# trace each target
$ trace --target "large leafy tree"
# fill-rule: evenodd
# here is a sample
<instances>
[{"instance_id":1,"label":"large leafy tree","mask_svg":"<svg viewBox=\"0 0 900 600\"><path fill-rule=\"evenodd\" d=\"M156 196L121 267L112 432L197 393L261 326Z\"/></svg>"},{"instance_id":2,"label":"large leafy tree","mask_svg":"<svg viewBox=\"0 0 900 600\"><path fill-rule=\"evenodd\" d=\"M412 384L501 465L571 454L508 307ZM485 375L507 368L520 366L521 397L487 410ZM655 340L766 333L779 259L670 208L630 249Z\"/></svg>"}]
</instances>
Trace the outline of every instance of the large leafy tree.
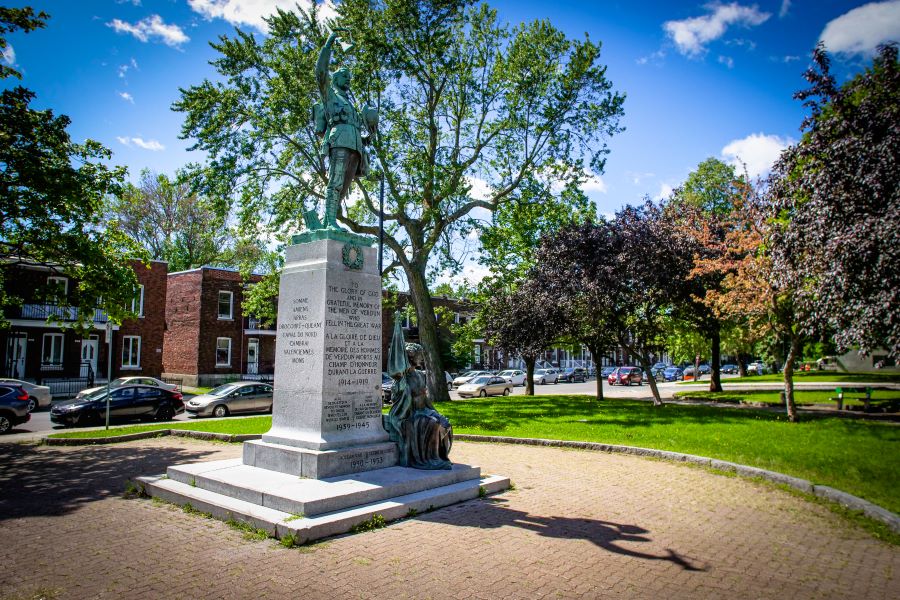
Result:
<instances>
[{"instance_id":1,"label":"large leafy tree","mask_svg":"<svg viewBox=\"0 0 900 600\"><path fill-rule=\"evenodd\" d=\"M567 227L545 239L537 256L537 277L555 300L566 307L580 307L582 327L588 327L587 318L592 320L592 330L599 334L604 331L615 337L615 341L636 357L647 372L651 371L653 350L659 346L665 333L667 314L689 296L690 286L686 278L692 267L693 246L691 240L668 220L659 206L649 201L639 207L626 206L613 220ZM652 373L649 380L655 404L662 404Z\"/></svg>"},{"instance_id":2,"label":"large leafy tree","mask_svg":"<svg viewBox=\"0 0 900 600\"><path fill-rule=\"evenodd\" d=\"M75 317L75 327L80 330L90 328L99 298L111 319L121 322L136 288L136 276L125 258L140 256L132 242L114 225L106 226L103 209L107 197L120 191L126 170L106 166L112 154L98 142L87 140L80 144L73 142L66 130L70 123L68 117L30 107L36 95L25 87L18 86L0 92L0 302L5 309L20 305L24 300L9 293L6 284L11 270L18 265L38 265L74 278L80 283L67 297L60 297L52 287L37 291L64 308L73 307L79 310L59 312ZM43 26L48 16L28 8L17 9L1 8L0 13L0 34L21 30L27 32ZM0 75L20 77L13 69L4 67ZM0 48L6 47L6 41L0 37Z\"/></svg>"},{"instance_id":3,"label":"large leafy tree","mask_svg":"<svg viewBox=\"0 0 900 600\"><path fill-rule=\"evenodd\" d=\"M252 243L242 243L233 235L226 216L219 213L211 201L194 193L183 172L172 179L164 174L158 174L145 170L137 185L127 184L121 195L111 201L108 211L110 218L116 220L122 230L146 249L152 259L168 261L170 271L179 271L206 265L239 267L246 263L253 267L261 260L263 251Z\"/></svg>"},{"instance_id":4,"label":"large leafy tree","mask_svg":"<svg viewBox=\"0 0 900 600\"><path fill-rule=\"evenodd\" d=\"M457 241L472 228L475 209L492 211L521 197L526 185L569 185L584 179L586 170L601 174L607 149L605 140L618 131L624 97L614 92L600 61L600 45L588 39L571 40L545 20L511 28L499 22L495 11L475 0L346 0L337 6L337 26L349 28L356 46L352 52L335 54L352 70L357 101L380 106L381 122L372 144L372 169L385 183L386 245L392 257L389 266L401 269L415 304L433 398L448 398L445 388L436 385L441 368L434 311L428 291L429 269L458 266ZM315 8L310 14L279 11L268 20L270 34L261 40L242 31L213 45L222 56L214 62L221 78L186 89L174 108L186 114L183 135L197 140L195 147L209 153L208 167L202 171L204 187L215 196L237 196L246 221L278 232L298 227L301 212L322 199L328 172L309 114L317 96L313 66L326 34ZM355 192L357 201L339 212L338 222L358 233L377 235L377 182L361 181ZM487 190L482 196L471 193L475 183Z\"/></svg>"},{"instance_id":5,"label":"large leafy tree","mask_svg":"<svg viewBox=\"0 0 900 600\"><path fill-rule=\"evenodd\" d=\"M900 70L897 45L882 46L871 67L839 87L830 70L830 61L822 44L814 50L814 66L805 74L812 87L795 94L811 111L803 123L802 141L785 151L774 168L770 192L775 210L772 243L773 275L780 286L796 290L794 304L804 316L800 324L806 334L819 335L832 330L839 350L856 347L863 352L884 347L895 357L900 351L900 171Z\"/></svg>"}]
</instances>

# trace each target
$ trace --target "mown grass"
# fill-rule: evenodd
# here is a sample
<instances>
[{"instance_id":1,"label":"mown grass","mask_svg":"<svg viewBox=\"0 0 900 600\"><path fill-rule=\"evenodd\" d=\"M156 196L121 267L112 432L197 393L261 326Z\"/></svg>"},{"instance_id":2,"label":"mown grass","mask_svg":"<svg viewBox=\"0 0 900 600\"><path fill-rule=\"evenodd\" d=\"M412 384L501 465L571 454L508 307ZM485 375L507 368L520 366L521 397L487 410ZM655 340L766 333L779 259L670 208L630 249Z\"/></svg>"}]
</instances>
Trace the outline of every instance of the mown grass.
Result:
<instances>
[{"instance_id":1,"label":"mown grass","mask_svg":"<svg viewBox=\"0 0 900 600\"><path fill-rule=\"evenodd\" d=\"M705 400L719 402L746 403L761 403L774 406L783 406L779 390L738 390L718 392L711 392L703 390L687 390L674 392L675 398L697 400ZM836 403L831 399L837 396L834 390L801 390L795 389L795 402L799 405L826 404L833 407ZM900 404L900 390L873 390L872 395L871 406L876 409L884 407L894 407ZM864 406L864 401L859 398L859 394L854 393L852 397L846 396L844 400L844 406Z\"/></svg>"},{"instance_id":2,"label":"mown grass","mask_svg":"<svg viewBox=\"0 0 900 600\"><path fill-rule=\"evenodd\" d=\"M616 399L599 403L589 396L575 395L513 396L441 403L437 408L448 417L457 433L599 442L654 448L711 457L785 473L839 489L869 500L894 512L900 512L900 427L888 423L831 417L805 418L799 423L788 423L783 414L762 410L669 405L658 407L643 401ZM111 429L109 434L166 428L181 428L229 433L263 433L269 429L271 416L165 424ZM89 437L103 435L104 431L68 433Z\"/></svg>"},{"instance_id":3,"label":"mown grass","mask_svg":"<svg viewBox=\"0 0 900 600\"><path fill-rule=\"evenodd\" d=\"M846 373L830 371L811 371L807 372L794 372L794 382L836 382L859 383L866 382L879 383L900 382L900 373ZM724 378L723 383L783 382L783 373L771 373L763 375L750 375L746 377ZM710 381L708 375L700 378L697 383Z\"/></svg>"}]
</instances>

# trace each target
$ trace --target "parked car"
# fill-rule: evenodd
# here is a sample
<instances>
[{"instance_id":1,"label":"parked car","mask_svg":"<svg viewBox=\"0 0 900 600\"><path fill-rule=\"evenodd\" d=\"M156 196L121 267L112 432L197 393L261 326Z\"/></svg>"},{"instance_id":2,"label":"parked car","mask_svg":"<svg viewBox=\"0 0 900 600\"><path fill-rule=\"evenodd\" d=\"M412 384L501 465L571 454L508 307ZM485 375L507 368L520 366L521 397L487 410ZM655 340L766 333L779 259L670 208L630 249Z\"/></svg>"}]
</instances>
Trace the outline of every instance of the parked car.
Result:
<instances>
[{"instance_id":1,"label":"parked car","mask_svg":"<svg viewBox=\"0 0 900 600\"><path fill-rule=\"evenodd\" d=\"M694 378L695 376L695 370L693 366L690 366L683 369L683 376L685 379L690 378Z\"/></svg>"},{"instance_id":2,"label":"parked car","mask_svg":"<svg viewBox=\"0 0 900 600\"><path fill-rule=\"evenodd\" d=\"M711 369L710 365L706 364L700 364L699 367L699 373L702 375L711 373Z\"/></svg>"},{"instance_id":3,"label":"parked car","mask_svg":"<svg viewBox=\"0 0 900 600\"><path fill-rule=\"evenodd\" d=\"M587 377L587 373L585 369L580 367L575 367L573 368L568 368L564 370L559 374L558 381L563 382L585 382Z\"/></svg>"},{"instance_id":4,"label":"parked car","mask_svg":"<svg viewBox=\"0 0 900 600\"><path fill-rule=\"evenodd\" d=\"M684 374L683 370L677 367L671 366L666 369L663 373L664 380L668 382L671 381L680 381L684 379Z\"/></svg>"},{"instance_id":5,"label":"parked car","mask_svg":"<svg viewBox=\"0 0 900 600\"><path fill-rule=\"evenodd\" d=\"M460 375L453 379L452 385L457 388L468 382L476 377L484 375L492 375L492 373L485 371L470 371Z\"/></svg>"},{"instance_id":6,"label":"parked car","mask_svg":"<svg viewBox=\"0 0 900 600\"><path fill-rule=\"evenodd\" d=\"M737 374L739 371L738 366L734 364L725 364L720 369L721 373L726 374Z\"/></svg>"},{"instance_id":7,"label":"parked car","mask_svg":"<svg viewBox=\"0 0 900 600\"><path fill-rule=\"evenodd\" d=\"M461 386L458 391L459 395L464 398L475 396L479 396L483 397L491 395L501 395L508 396L512 391L512 385L504 378L494 375L482 375L475 378Z\"/></svg>"},{"instance_id":8,"label":"parked car","mask_svg":"<svg viewBox=\"0 0 900 600\"><path fill-rule=\"evenodd\" d=\"M516 369L509 369L511 370L506 370L499 373L498 376L503 378L510 382L514 386L525 385L526 376L526 372Z\"/></svg>"},{"instance_id":9,"label":"parked car","mask_svg":"<svg viewBox=\"0 0 900 600\"><path fill-rule=\"evenodd\" d=\"M109 389L109 406L110 420L125 420L150 419L160 421L169 420L177 414L184 412L185 407L181 393L154 386L142 385L124 385ZM51 422L66 426L95 425L104 422L107 408L107 390L103 388L89 395L69 401L55 404L51 409L50 418Z\"/></svg>"},{"instance_id":10,"label":"parked car","mask_svg":"<svg viewBox=\"0 0 900 600\"><path fill-rule=\"evenodd\" d=\"M391 397L394 381L386 372L382 372L382 386L381 384L383 404L390 404L392 401L392 397Z\"/></svg>"},{"instance_id":11,"label":"parked car","mask_svg":"<svg viewBox=\"0 0 900 600\"><path fill-rule=\"evenodd\" d=\"M766 373L767 369L764 363L760 361L756 361L751 363L747 366L747 373L761 375Z\"/></svg>"},{"instance_id":12,"label":"parked car","mask_svg":"<svg viewBox=\"0 0 900 600\"><path fill-rule=\"evenodd\" d=\"M610 374L614 372L617 368L618 367L612 366L606 366L608 367L603 367L601 371L601 378L606 379L608 378Z\"/></svg>"},{"instance_id":13,"label":"parked car","mask_svg":"<svg viewBox=\"0 0 900 600\"><path fill-rule=\"evenodd\" d=\"M641 385L643 381L643 373L639 367L625 366L616 369L613 373L608 376L608 383L611 385L631 385L635 383Z\"/></svg>"},{"instance_id":14,"label":"parked car","mask_svg":"<svg viewBox=\"0 0 900 600\"><path fill-rule=\"evenodd\" d=\"M29 413L41 408L50 407L52 400L52 395L49 387L11 378L0 379L0 385L9 385L13 386L17 385L23 388L29 396L28 400L29 404Z\"/></svg>"},{"instance_id":15,"label":"parked car","mask_svg":"<svg viewBox=\"0 0 900 600\"><path fill-rule=\"evenodd\" d=\"M186 411L192 416L207 416L224 417L234 413L247 412L271 412L273 404L273 385L251 381L239 381L218 386L207 393L191 398L186 405Z\"/></svg>"},{"instance_id":16,"label":"parked car","mask_svg":"<svg viewBox=\"0 0 900 600\"><path fill-rule=\"evenodd\" d=\"M657 362L652 366L650 370L654 377L658 377L663 374L665 370L673 365L661 362Z\"/></svg>"},{"instance_id":17,"label":"parked car","mask_svg":"<svg viewBox=\"0 0 900 600\"><path fill-rule=\"evenodd\" d=\"M533 376L536 384L544 385L550 383L558 384L558 372L554 369L536 369Z\"/></svg>"},{"instance_id":18,"label":"parked car","mask_svg":"<svg viewBox=\"0 0 900 600\"><path fill-rule=\"evenodd\" d=\"M157 387L170 391L177 391L177 385L164 382L156 378L147 376L129 376L117 378L113 380L109 383L109 387L117 387L125 385L145 385ZM80 392L76 395L76 399L84 397L100 390L105 390L107 386L103 385L85 389Z\"/></svg>"},{"instance_id":19,"label":"parked car","mask_svg":"<svg viewBox=\"0 0 900 600\"><path fill-rule=\"evenodd\" d=\"M14 427L29 421L31 416L29 408L29 394L21 386L13 384L2 384L0 387L0 434L5 434L11 432Z\"/></svg>"}]
</instances>

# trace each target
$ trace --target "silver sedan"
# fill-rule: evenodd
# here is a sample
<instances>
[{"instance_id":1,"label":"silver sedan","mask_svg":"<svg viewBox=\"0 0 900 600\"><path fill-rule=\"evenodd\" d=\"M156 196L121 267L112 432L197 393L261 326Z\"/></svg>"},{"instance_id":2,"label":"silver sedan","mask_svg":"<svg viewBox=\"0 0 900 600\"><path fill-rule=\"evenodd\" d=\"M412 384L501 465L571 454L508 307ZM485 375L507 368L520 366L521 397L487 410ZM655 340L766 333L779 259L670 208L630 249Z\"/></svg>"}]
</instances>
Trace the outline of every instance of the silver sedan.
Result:
<instances>
[{"instance_id":1,"label":"silver sedan","mask_svg":"<svg viewBox=\"0 0 900 600\"><path fill-rule=\"evenodd\" d=\"M11 378L4 378L0 380L0 386L4 383L21 386L29 396L28 412L30 413L40 408L50 407L52 399L51 391L49 387Z\"/></svg>"},{"instance_id":2,"label":"silver sedan","mask_svg":"<svg viewBox=\"0 0 900 600\"><path fill-rule=\"evenodd\" d=\"M465 398L476 396L501 395L508 396L512 391L512 384L503 377L483 375L475 378L459 387L458 392L459 396Z\"/></svg>"},{"instance_id":3,"label":"silver sedan","mask_svg":"<svg viewBox=\"0 0 900 600\"><path fill-rule=\"evenodd\" d=\"M248 381L242 381L222 385L213 389L208 393L190 398L185 404L185 409L188 414L195 416L207 416L224 417L234 413L247 412L271 412L273 404L273 388L270 384Z\"/></svg>"}]
</instances>

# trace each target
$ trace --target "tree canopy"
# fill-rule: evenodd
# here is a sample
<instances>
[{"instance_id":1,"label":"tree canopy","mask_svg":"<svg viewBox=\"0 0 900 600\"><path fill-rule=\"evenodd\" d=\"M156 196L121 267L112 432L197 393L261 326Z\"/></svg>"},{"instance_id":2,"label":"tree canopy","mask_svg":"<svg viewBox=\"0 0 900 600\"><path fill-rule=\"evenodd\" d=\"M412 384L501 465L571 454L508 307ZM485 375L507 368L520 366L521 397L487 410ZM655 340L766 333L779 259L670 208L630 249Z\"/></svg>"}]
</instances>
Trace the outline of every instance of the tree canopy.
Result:
<instances>
[{"instance_id":1,"label":"tree canopy","mask_svg":"<svg viewBox=\"0 0 900 600\"><path fill-rule=\"evenodd\" d=\"M401 269L416 307L432 395L445 399L446 390L433 384L441 370L433 308L428 292L429 268L458 267L457 243L471 230L476 209L492 211L523 196L525 188L572 184L603 170L609 136L618 132L624 97L613 90L600 59L600 45L588 39L570 39L544 19L512 28L499 22L495 11L475 0L346 0L338 5L335 26L348 28L356 45L352 51L334 53L352 72L357 102L380 106L381 120L372 145L373 173L385 181L386 246L392 257L387 268ZM311 13L279 11L268 19L269 33L264 39L239 31L213 45L221 56L213 63L221 77L186 89L173 108L186 114L183 136L196 140L194 147L209 153L208 167L200 172L202 185L215 196L237 197L246 222L282 233L298 227L302 211L323 198L327 175L325 161L309 115L317 96L313 66L327 32L314 6ZM354 232L377 235L377 181L360 181L346 208L339 211L338 221Z\"/></svg>"},{"instance_id":2,"label":"tree canopy","mask_svg":"<svg viewBox=\"0 0 900 600\"><path fill-rule=\"evenodd\" d=\"M37 291L61 306L74 306L75 326L79 329L90 327L99 298L111 319L120 321L127 316L126 309L134 295L136 276L125 258L141 256L129 238L113 224L109 227L103 220L106 197L120 192L125 172L124 168L106 166L112 153L94 140L74 144L66 130L71 121L66 116L30 108L36 94L18 85L0 92L0 251L0 302L5 308L20 305L24 299L10 295L5 282L15 265L38 265L66 274L79 282L77 290L71 290L67 298L59 297L52 287ZM27 32L43 25L48 15L41 13L35 16L32 9L4 9L0 10L0 32L6 33L20 29ZM19 76L16 72L6 69L1 74Z\"/></svg>"}]
</instances>

